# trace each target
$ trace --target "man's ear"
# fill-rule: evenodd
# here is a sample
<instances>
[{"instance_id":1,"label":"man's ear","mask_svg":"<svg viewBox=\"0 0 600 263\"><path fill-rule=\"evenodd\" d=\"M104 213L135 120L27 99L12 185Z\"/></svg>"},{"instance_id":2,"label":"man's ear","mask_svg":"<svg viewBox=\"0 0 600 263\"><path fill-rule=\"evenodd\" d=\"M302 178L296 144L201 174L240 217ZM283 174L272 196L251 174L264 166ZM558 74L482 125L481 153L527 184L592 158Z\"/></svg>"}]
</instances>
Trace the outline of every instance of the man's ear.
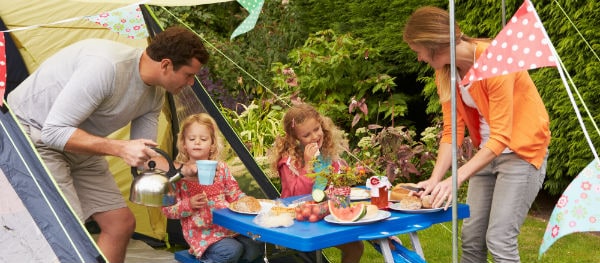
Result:
<instances>
[{"instance_id":1,"label":"man's ear","mask_svg":"<svg viewBox=\"0 0 600 263\"><path fill-rule=\"evenodd\" d=\"M165 58L161 60L160 65L161 70L166 70L170 64L171 65L172 65L172 61L170 59L166 58Z\"/></svg>"}]
</instances>

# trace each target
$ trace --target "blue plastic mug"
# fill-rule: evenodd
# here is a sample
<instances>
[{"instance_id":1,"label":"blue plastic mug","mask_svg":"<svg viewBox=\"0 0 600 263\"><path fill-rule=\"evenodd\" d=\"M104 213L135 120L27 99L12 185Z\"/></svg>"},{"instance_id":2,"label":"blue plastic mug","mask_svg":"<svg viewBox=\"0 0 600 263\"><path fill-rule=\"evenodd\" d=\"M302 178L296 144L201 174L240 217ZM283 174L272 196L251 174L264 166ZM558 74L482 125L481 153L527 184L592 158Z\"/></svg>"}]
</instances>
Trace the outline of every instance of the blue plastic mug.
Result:
<instances>
[{"instance_id":1,"label":"blue plastic mug","mask_svg":"<svg viewBox=\"0 0 600 263\"><path fill-rule=\"evenodd\" d=\"M199 182L202 185L212 185L213 183L216 172L217 164L218 162L214 160L198 160L196 161L198 174Z\"/></svg>"}]
</instances>

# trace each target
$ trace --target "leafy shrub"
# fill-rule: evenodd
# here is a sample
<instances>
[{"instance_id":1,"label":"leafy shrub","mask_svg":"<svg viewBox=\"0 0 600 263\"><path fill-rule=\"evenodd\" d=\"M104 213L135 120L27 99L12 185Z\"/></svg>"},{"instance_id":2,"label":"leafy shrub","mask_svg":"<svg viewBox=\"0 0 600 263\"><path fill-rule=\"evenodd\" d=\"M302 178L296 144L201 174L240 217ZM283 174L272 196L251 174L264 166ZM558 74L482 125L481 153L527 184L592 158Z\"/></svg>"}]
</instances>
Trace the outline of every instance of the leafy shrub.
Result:
<instances>
[{"instance_id":1,"label":"leafy shrub","mask_svg":"<svg viewBox=\"0 0 600 263\"><path fill-rule=\"evenodd\" d=\"M364 122L381 118L389 121L398 116L402 116L406 110L406 104L402 94L393 94L390 89L396 85L390 75L382 74L384 70L378 60L378 50L367 45L362 40L354 38L350 34L336 35L332 30L324 30L311 35L305 42L304 46L292 50L289 54L289 59L294 63L288 64L277 62L273 64L272 70L275 74L272 81L275 87L286 94L291 94L295 92L306 101L318 106L320 112L332 118L336 124L345 130L350 130L352 121L347 118L348 107L346 105L353 99L365 102L372 111L367 113L363 118Z\"/></svg>"}]
</instances>

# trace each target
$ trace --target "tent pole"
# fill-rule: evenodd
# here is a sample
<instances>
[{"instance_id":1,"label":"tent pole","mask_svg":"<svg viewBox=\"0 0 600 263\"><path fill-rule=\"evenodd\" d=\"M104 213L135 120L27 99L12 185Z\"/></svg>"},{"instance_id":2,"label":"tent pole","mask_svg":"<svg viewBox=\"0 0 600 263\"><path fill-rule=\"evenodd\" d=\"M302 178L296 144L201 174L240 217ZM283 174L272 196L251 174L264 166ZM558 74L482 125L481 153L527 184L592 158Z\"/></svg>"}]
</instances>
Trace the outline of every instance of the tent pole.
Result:
<instances>
[{"instance_id":1,"label":"tent pole","mask_svg":"<svg viewBox=\"0 0 600 263\"><path fill-rule=\"evenodd\" d=\"M452 116L451 120L452 134L452 205L452 245L453 263L458 263L458 244L457 233L458 229L457 218L457 136L456 132L457 128L456 119L456 86L457 82L456 77L456 56L455 29L454 2L453 0L449 0L449 7L450 21L449 25L450 33L450 55L451 69L450 73L451 101L451 112Z\"/></svg>"},{"instance_id":2,"label":"tent pole","mask_svg":"<svg viewBox=\"0 0 600 263\"><path fill-rule=\"evenodd\" d=\"M502 26L503 28L506 24L506 4L505 0L502 0Z\"/></svg>"}]
</instances>

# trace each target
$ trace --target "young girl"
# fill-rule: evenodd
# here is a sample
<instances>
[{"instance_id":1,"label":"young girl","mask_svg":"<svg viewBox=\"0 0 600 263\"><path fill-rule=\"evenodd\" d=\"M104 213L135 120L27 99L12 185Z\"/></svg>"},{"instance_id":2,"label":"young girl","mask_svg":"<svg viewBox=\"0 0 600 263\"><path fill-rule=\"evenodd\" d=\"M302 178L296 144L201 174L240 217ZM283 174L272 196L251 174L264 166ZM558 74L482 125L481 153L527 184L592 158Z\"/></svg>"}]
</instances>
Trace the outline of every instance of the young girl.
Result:
<instances>
[{"instance_id":1,"label":"young girl","mask_svg":"<svg viewBox=\"0 0 600 263\"><path fill-rule=\"evenodd\" d=\"M177 203L171 206L162 208L163 213L170 219L180 219L184 237L190 247L189 252L205 262L250 262L260 257L262 252L260 243L231 231L218 225L212 224L212 210L226 208L233 202L246 195L240 189L235 179L231 174L226 164L219 161L213 185L200 185L197 177L187 176L176 183L176 193ZM201 113L189 116L183 122L178 138L177 146L179 151L176 161L176 168L183 164L188 172L183 174L196 174L196 160L216 160L222 145L218 128L214 120L207 114Z\"/></svg>"},{"instance_id":2,"label":"young girl","mask_svg":"<svg viewBox=\"0 0 600 263\"><path fill-rule=\"evenodd\" d=\"M330 166L337 170L343 165L347 165L340 156L348 142L343 138L343 132L336 127L330 118L323 116L313 107L307 104L299 104L291 107L284 116L283 121L285 136L277 138L274 148L271 152L272 168L277 171L281 179L282 190L281 197L283 198L298 195L310 194L313 188L325 189L327 182L319 178L313 179L306 176L306 174L320 171ZM359 262L364 249L363 242L354 242L337 246L342 252L342 262Z\"/></svg>"}]
</instances>

